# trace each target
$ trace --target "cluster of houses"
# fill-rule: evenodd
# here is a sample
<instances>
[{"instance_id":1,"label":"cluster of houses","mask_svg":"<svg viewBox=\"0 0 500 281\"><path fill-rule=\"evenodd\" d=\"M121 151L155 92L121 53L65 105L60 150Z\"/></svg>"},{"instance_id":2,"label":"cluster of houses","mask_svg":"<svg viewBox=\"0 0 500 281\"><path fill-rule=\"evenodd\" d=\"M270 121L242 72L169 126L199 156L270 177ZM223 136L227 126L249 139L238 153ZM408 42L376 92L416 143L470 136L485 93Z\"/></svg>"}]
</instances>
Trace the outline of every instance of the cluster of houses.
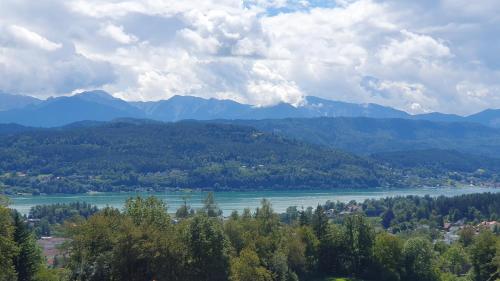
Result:
<instances>
[{"instance_id":1,"label":"cluster of houses","mask_svg":"<svg viewBox=\"0 0 500 281\"><path fill-rule=\"evenodd\" d=\"M444 242L447 244L451 244L459 240L459 234L462 229L466 227L465 220L460 220L454 223L447 222L443 224L444 238ZM489 229L493 231L500 228L500 223L496 221L484 221L472 227L472 228L477 235L481 230L485 229Z\"/></svg>"},{"instance_id":2,"label":"cluster of houses","mask_svg":"<svg viewBox=\"0 0 500 281\"><path fill-rule=\"evenodd\" d=\"M326 216L329 218L336 218L340 216L341 217L356 213L360 213L364 210L363 209L361 205L352 204L348 204L342 211L339 211L335 209L329 209L325 211Z\"/></svg>"}]
</instances>

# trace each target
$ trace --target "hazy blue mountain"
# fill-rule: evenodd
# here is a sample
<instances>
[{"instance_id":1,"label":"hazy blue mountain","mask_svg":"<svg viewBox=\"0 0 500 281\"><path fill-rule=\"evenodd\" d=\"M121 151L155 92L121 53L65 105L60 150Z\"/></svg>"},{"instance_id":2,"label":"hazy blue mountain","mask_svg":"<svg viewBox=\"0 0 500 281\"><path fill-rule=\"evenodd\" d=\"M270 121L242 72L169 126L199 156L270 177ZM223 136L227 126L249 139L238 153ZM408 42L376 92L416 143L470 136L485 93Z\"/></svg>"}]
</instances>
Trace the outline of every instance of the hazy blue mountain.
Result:
<instances>
[{"instance_id":1,"label":"hazy blue mountain","mask_svg":"<svg viewBox=\"0 0 500 281\"><path fill-rule=\"evenodd\" d=\"M307 103L303 106L299 108L307 112L308 117L362 117L385 118L410 118L409 114L403 111L397 110L393 108L370 103L366 104L359 104L335 101L320 98L312 96L308 96L306 99Z\"/></svg>"},{"instance_id":2,"label":"hazy blue mountain","mask_svg":"<svg viewBox=\"0 0 500 281\"><path fill-rule=\"evenodd\" d=\"M485 125L493 127L500 128L500 109L489 109L466 117L467 121L480 123Z\"/></svg>"},{"instance_id":3,"label":"hazy blue mountain","mask_svg":"<svg viewBox=\"0 0 500 281\"><path fill-rule=\"evenodd\" d=\"M0 111L4 111L14 109L22 108L27 106L39 104L42 101L38 99L28 96L20 95L16 95L5 93L0 91Z\"/></svg>"},{"instance_id":4,"label":"hazy blue mountain","mask_svg":"<svg viewBox=\"0 0 500 281\"><path fill-rule=\"evenodd\" d=\"M424 149L436 148L445 149L454 149L462 152L489 155L500 155L500 130L474 123L449 123L420 120L401 119L355 118L339 117L337 118L309 118L287 119L253 120L220 120L219 122L251 126L263 131L270 132L308 142L337 148L360 154L369 154L379 152Z\"/></svg>"},{"instance_id":5,"label":"hazy blue mountain","mask_svg":"<svg viewBox=\"0 0 500 281\"><path fill-rule=\"evenodd\" d=\"M412 116L412 119L421 120L433 121L438 122L463 122L468 121L462 116L461 116L453 114L447 114L436 112L431 112L433 113L421 114L420 114Z\"/></svg>"},{"instance_id":6,"label":"hazy blue mountain","mask_svg":"<svg viewBox=\"0 0 500 281\"><path fill-rule=\"evenodd\" d=\"M144 115L142 111L122 100L114 98L105 92L99 91L86 92L69 97L65 97L51 98L35 106L32 106L0 112L0 123L17 123L22 125L40 127L51 127L60 126L79 121L87 120L100 121L108 121L116 118L127 117L142 118Z\"/></svg>"},{"instance_id":7,"label":"hazy blue mountain","mask_svg":"<svg viewBox=\"0 0 500 281\"><path fill-rule=\"evenodd\" d=\"M273 106L261 107L244 104L231 100L207 99L190 96L174 96L170 99L151 102L128 102L114 97L103 91L88 91L69 97L52 98L42 101L27 97L0 94L0 101L19 100L16 104L12 101L8 106L0 103L0 123L18 123L24 125L45 127L60 126L75 122L88 120L93 121L108 121L118 118L145 118L162 121L175 121L191 119L196 120L207 120L222 119L235 120L239 119L250 120L296 118L331 117L397 118L443 122L472 122L494 127L500 127L500 110L488 110L466 117L451 114L435 113L412 115L400 110L375 104L359 104L335 101L311 96L306 97L306 101L303 105L295 106L285 103L280 103ZM2 111L2 106L7 109Z\"/></svg>"},{"instance_id":8,"label":"hazy blue mountain","mask_svg":"<svg viewBox=\"0 0 500 281\"><path fill-rule=\"evenodd\" d=\"M410 116L407 113L387 107L373 104L366 104L366 105L332 101L310 96L306 98L307 102L303 105L297 107L284 103L266 107L259 107L243 104L230 100L206 99L189 96L175 96L169 99L156 102L137 102L133 104L144 111L149 118L166 121L175 121L187 119L205 120L218 119L263 119L286 118L313 117L325 116L329 117L346 116L358 116L382 118L401 118Z\"/></svg>"},{"instance_id":9,"label":"hazy blue mountain","mask_svg":"<svg viewBox=\"0 0 500 281\"><path fill-rule=\"evenodd\" d=\"M173 96L171 99L154 102L137 102L133 104L144 111L149 118L165 121L175 121L187 119L203 120L218 119L230 119L241 118L247 114L252 110L252 106L241 104L231 100L206 99L190 96Z\"/></svg>"},{"instance_id":10,"label":"hazy blue mountain","mask_svg":"<svg viewBox=\"0 0 500 281\"><path fill-rule=\"evenodd\" d=\"M121 99L113 97L113 96L106 92L101 90L94 91L89 91L80 93L72 97L85 101L91 102L121 110L135 114L142 114L142 111L136 108L127 102Z\"/></svg>"}]
</instances>

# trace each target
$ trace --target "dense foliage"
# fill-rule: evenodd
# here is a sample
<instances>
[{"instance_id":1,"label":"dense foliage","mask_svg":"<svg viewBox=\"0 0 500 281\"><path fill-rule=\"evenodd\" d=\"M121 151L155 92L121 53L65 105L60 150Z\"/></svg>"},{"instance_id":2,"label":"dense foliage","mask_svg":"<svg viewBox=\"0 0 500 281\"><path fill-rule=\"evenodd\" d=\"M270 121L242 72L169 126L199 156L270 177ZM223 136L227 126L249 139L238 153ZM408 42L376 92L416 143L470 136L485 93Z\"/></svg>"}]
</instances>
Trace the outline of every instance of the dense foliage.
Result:
<instances>
[{"instance_id":1,"label":"dense foliage","mask_svg":"<svg viewBox=\"0 0 500 281\"><path fill-rule=\"evenodd\" d=\"M324 118L300 118L257 120L222 120L218 122L251 126L265 132L271 132L310 143L318 144L333 147L355 153L367 155L380 152L433 149L449 149L467 153L491 156L500 154L500 130L471 123L446 123L417 120L393 119L355 118L342 117L338 118Z\"/></svg>"},{"instance_id":2,"label":"dense foliage","mask_svg":"<svg viewBox=\"0 0 500 281\"><path fill-rule=\"evenodd\" d=\"M31 230L24 217L17 212L9 209L0 203L0 281L56 281L64 277L64 271L55 269L53 270L47 268L41 254L41 251L37 244L34 232Z\"/></svg>"},{"instance_id":3,"label":"dense foliage","mask_svg":"<svg viewBox=\"0 0 500 281\"><path fill-rule=\"evenodd\" d=\"M0 280L164 280L249 281L336 280L325 277L331 276L355 278L356 280L481 281L495 280L499 277L500 241L499 230L486 228L471 228L479 221L497 216L500 194L476 194L447 198L443 197L435 198L415 196L369 200L362 203L351 202L347 204L329 202L314 209L299 210L292 206L283 214L274 213L269 201L265 200L253 212L248 208L241 213L233 212L228 218L223 218L213 195L209 194L204 201L204 207L195 211L185 204L181 217L174 218L168 212L165 203L153 197L128 199L122 211L110 208L103 209L85 219L66 224L68 238L72 238L67 248L71 256L62 265L65 269L48 269L41 266L39 252L34 244L33 235L18 214L0 206L0 222L7 226L0 235ZM454 218L464 220L464 227L458 241L446 245L440 238L415 230L391 233L384 230L382 220L373 220L370 216L384 217L388 207L393 208L394 218L390 224L392 229L415 219L424 220L427 213L448 220L455 214ZM346 210L359 205L360 210L331 216L328 208ZM474 217L454 213L475 208ZM73 204L62 209L74 209L82 204ZM440 226L430 226L431 230L440 231ZM45 207L49 210L62 208L54 207Z\"/></svg>"},{"instance_id":4,"label":"dense foliage","mask_svg":"<svg viewBox=\"0 0 500 281\"><path fill-rule=\"evenodd\" d=\"M500 217L500 193L483 193L479 194L472 194L449 197L442 196L435 198L428 196L423 196L389 197L381 199L368 199L361 203L351 202L347 204L340 202L328 202L322 206L325 210L329 210L334 214L339 214L344 210L359 207L359 212L368 217L372 217L377 218L381 225L386 228L395 233L413 231L418 229L422 230L423 225L431 228L429 229L438 229L446 223L453 223L458 222L476 224L482 221L497 221ZM285 215L289 217L298 215L298 211L289 209Z\"/></svg>"},{"instance_id":5,"label":"dense foliage","mask_svg":"<svg viewBox=\"0 0 500 281\"><path fill-rule=\"evenodd\" d=\"M500 182L500 159L473 155L450 150L429 149L425 150L417 150L379 153L372 155L373 158L392 167L400 170L409 175L418 175L422 177L428 177L434 175L444 175L448 174L449 178L454 180L472 182L489 179L494 182Z\"/></svg>"},{"instance_id":6,"label":"dense foliage","mask_svg":"<svg viewBox=\"0 0 500 281\"><path fill-rule=\"evenodd\" d=\"M73 254L68 265L76 280L218 280L315 280L324 276L346 276L369 280L481 280L494 280L498 270L496 261L499 257L500 237L486 228L473 236L470 243L458 242L448 245L438 242L430 236L417 232L394 235L377 228L377 224L360 213L354 213L344 216L338 221L329 219L322 205L313 210L298 211L297 216L289 217L292 211L280 216L273 212L271 205L266 199L253 213L248 209L240 214L235 212L223 221L220 215L212 196L206 200L205 207L173 224L165 209L165 205L156 199L135 198L128 201L123 212L106 208L87 221L70 229L73 240L70 247ZM428 201L431 212L446 212L439 209L450 204L471 204L475 206L485 203L491 207L492 200L485 201L488 195L471 195L463 197L430 199L420 198L423 202ZM414 197L393 199L395 203L418 200ZM380 205L386 204L386 200L380 200Z\"/></svg>"},{"instance_id":7,"label":"dense foliage","mask_svg":"<svg viewBox=\"0 0 500 281\"><path fill-rule=\"evenodd\" d=\"M37 237L46 236L50 236L54 227L62 224L63 222L71 220L86 219L98 211L97 207L84 202L71 202L73 203L65 204L61 203L49 205L38 205L31 208L28 217L31 221L36 222L34 229Z\"/></svg>"},{"instance_id":8,"label":"dense foliage","mask_svg":"<svg viewBox=\"0 0 500 281\"><path fill-rule=\"evenodd\" d=\"M453 151L432 150L385 153L378 154L371 158L364 158L329 148L288 139L273 133L263 133L250 127L194 122L164 123L136 120L125 120L103 124L76 124L65 128L36 130L0 136L0 185L9 193L79 193L88 191L161 190L168 188L204 188L217 190L232 189L259 189L328 188L345 187L354 188L387 186L394 187L470 184L496 185L499 181L500 160L468 155Z\"/></svg>"},{"instance_id":9,"label":"dense foliage","mask_svg":"<svg viewBox=\"0 0 500 281\"><path fill-rule=\"evenodd\" d=\"M263 133L248 127L187 122L168 124L137 124L119 122L95 127L83 127L36 131L5 136L0 139L0 183L6 186L7 191L31 191L47 193L73 193L91 190L107 191L128 190L137 188L158 189L182 187L187 188L237 189L242 188L321 188L344 187L371 187L387 185L392 181L387 169L369 160L338 151L289 140L275 135Z\"/></svg>"}]
</instances>

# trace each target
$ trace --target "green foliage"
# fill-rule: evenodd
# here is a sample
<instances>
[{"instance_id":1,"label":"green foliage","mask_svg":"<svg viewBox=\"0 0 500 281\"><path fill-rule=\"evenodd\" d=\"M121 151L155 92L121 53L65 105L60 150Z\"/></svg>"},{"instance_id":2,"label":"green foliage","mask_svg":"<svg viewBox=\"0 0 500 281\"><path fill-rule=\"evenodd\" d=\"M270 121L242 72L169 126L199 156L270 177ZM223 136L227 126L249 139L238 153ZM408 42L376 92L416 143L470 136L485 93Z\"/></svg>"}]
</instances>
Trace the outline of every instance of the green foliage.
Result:
<instances>
[{"instance_id":1,"label":"green foliage","mask_svg":"<svg viewBox=\"0 0 500 281\"><path fill-rule=\"evenodd\" d=\"M372 227L362 215L353 215L347 217L343 223L344 231L344 238L347 248L349 254L346 257L348 271L353 273L358 276L365 273L370 264L374 237L374 231Z\"/></svg>"},{"instance_id":2,"label":"green foliage","mask_svg":"<svg viewBox=\"0 0 500 281\"><path fill-rule=\"evenodd\" d=\"M470 250L471 254L471 260L473 271L474 280L494 280L489 278L498 273L499 268L497 263L495 263L495 256L497 253L497 249L498 239L492 232L488 230L484 230L475 238Z\"/></svg>"},{"instance_id":3,"label":"green foliage","mask_svg":"<svg viewBox=\"0 0 500 281\"><path fill-rule=\"evenodd\" d=\"M238 257L234 258L231 264L231 281L273 281L273 276L271 272L261 265L261 263L257 253L250 249L243 249Z\"/></svg>"},{"instance_id":4,"label":"green foliage","mask_svg":"<svg viewBox=\"0 0 500 281\"><path fill-rule=\"evenodd\" d=\"M91 190L102 191L113 191L143 189L163 190L167 188L200 188L223 189L266 188L296 188L371 187L386 185L393 181L388 170L372 161L339 151L303 143L271 134L263 133L249 127L193 122L184 122L169 124L135 124L118 122L94 127L70 128L27 132L0 137L0 183L7 187L7 192L60 193L78 193Z\"/></svg>"},{"instance_id":5,"label":"green foliage","mask_svg":"<svg viewBox=\"0 0 500 281\"><path fill-rule=\"evenodd\" d=\"M224 234L221 222L215 219L202 215L196 215L189 223L186 233L186 246L189 253L190 253L187 264L189 271L190 280L205 280L210 281L227 280L229 274L228 270L229 260L229 244Z\"/></svg>"},{"instance_id":6,"label":"green foliage","mask_svg":"<svg viewBox=\"0 0 500 281\"><path fill-rule=\"evenodd\" d=\"M403 241L399 238L393 235L383 232L376 236L373 251L374 264L376 269L376 273L380 280L393 281L400 281L403 269L403 262L402 258L403 248Z\"/></svg>"},{"instance_id":7,"label":"green foliage","mask_svg":"<svg viewBox=\"0 0 500 281\"><path fill-rule=\"evenodd\" d=\"M64 269L52 269L41 265L33 234L26 225L22 217L15 213L10 214L5 207L0 207L0 221L8 227L0 229L0 253L10 256L9 260L1 260L0 280L103 280L149 280L190 281L201 280L234 281L359 280L352 277L375 281L443 281L498 280L500 261L500 236L489 230L471 234L471 242L455 242L450 245L443 243L438 235L432 243L428 235L412 232L391 234L381 227L375 228L363 212L372 215L383 214L378 209L394 209L394 219L391 223L391 228L398 227L403 206L414 206L405 213L406 219L415 217L425 219L426 207L434 217L448 210L439 198L415 197L387 201L383 200L369 200L362 204L351 202L347 204L329 202L313 211L309 209L299 211L295 208L289 208L285 214L277 215L268 200L262 200L261 205L253 212L247 209L241 214L234 212L227 218L220 217L213 194L209 194L205 200L206 204L197 213L172 220L167 211L165 203L155 198L129 198L122 211L106 207L86 219L72 220L65 224L70 241L66 250L70 253L69 260ZM326 209L340 210L345 208L359 211L329 220L326 216ZM464 197L457 197L447 202L466 202L476 206L485 197L472 195ZM430 228L440 228L436 225Z\"/></svg>"},{"instance_id":8,"label":"green foliage","mask_svg":"<svg viewBox=\"0 0 500 281\"><path fill-rule=\"evenodd\" d=\"M468 256L465 249L462 245L458 244L454 244L447 249L440 257L440 266L441 271L448 272L456 276L458 276L466 274L469 268L470 260L469 262Z\"/></svg>"},{"instance_id":9,"label":"green foliage","mask_svg":"<svg viewBox=\"0 0 500 281\"><path fill-rule=\"evenodd\" d=\"M42 264L41 252L36 242L34 233L28 227L24 218L18 212L10 210L3 206L0 206L0 281L19 281L44 280L40 277L45 267Z\"/></svg>"},{"instance_id":10,"label":"green foliage","mask_svg":"<svg viewBox=\"0 0 500 281\"><path fill-rule=\"evenodd\" d=\"M42 266L36 274L34 280L37 281L65 281L69 280L69 273L67 269L55 269L47 268Z\"/></svg>"},{"instance_id":11,"label":"green foliage","mask_svg":"<svg viewBox=\"0 0 500 281\"><path fill-rule=\"evenodd\" d=\"M329 224L328 223L328 219L322 206L318 205L312 217L312 226L314 230L317 237L323 237L328 231Z\"/></svg>"},{"instance_id":12,"label":"green foliage","mask_svg":"<svg viewBox=\"0 0 500 281\"><path fill-rule=\"evenodd\" d=\"M28 229L28 227L21 216L18 212L14 212L13 217L13 223L15 230L13 236L13 238L19 248L19 253L14 259L14 266L17 273L17 280L22 281L28 281L33 280L35 275L39 268L42 261L41 256L41 252L36 243L34 233Z\"/></svg>"},{"instance_id":13,"label":"green foliage","mask_svg":"<svg viewBox=\"0 0 500 281\"><path fill-rule=\"evenodd\" d=\"M203 202L204 203L203 208L199 211L205 214L209 217L218 217L222 215L222 210L218 208L218 207L215 201L215 197L213 192L209 192Z\"/></svg>"},{"instance_id":14,"label":"green foliage","mask_svg":"<svg viewBox=\"0 0 500 281\"><path fill-rule=\"evenodd\" d=\"M98 211L97 207L85 202L73 202L68 204L60 204L60 203L49 205L38 205L31 208L28 217L29 219L40 220L35 226L34 230L37 237L44 236L51 236L52 230L55 226L60 225L65 221L85 219L96 213Z\"/></svg>"},{"instance_id":15,"label":"green foliage","mask_svg":"<svg viewBox=\"0 0 500 281\"><path fill-rule=\"evenodd\" d=\"M0 281L5 281L16 280L17 276L15 269L14 262L14 258L18 256L19 249L14 240L14 234L15 228L13 224L12 218L10 214L10 210L0 205L0 272Z\"/></svg>"},{"instance_id":16,"label":"green foliage","mask_svg":"<svg viewBox=\"0 0 500 281\"><path fill-rule=\"evenodd\" d=\"M418 225L425 224L437 228L442 226L444 221L455 222L461 220L465 222L478 222L484 220L493 220L499 217L500 213L500 193L484 193L480 194L472 194L449 197L442 196L435 198L428 196L421 197L419 196L395 197L390 198L365 200L361 205L365 214L371 217L379 216L382 220L382 225L386 228L390 227L393 232L404 232L414 230ZM462 229L461 239L466 245L470 244L474 231L469 228ZM335 209L344 208L343 203L326 202L324 209Z\"/></svg>"},{"instance_id":17,"label":"green foliage","mask_svg":"<svg viewBox=\"0 0 500 281\"><path fill-rule=\"evenodd\" d=\"M132 219L135 224L139 226L155 226L161 229L165 229L169 227L170 221L170 217L167 212L167 207L165 203L161 200L154 197L149 197L145 199L141 197L134 198L130 198L125 202L124 213L127 216Z\"/></svg>"},{"instance_id":18,"label":"green foliage","mask_svg":"<svg viewBox=\"0 0 500 281\"><path fill-rule=\"evenodd\" d=\"M484 155L498 155L500 150L500 131L495 129L469 123L442 123L417 120L391 119L357 118L350 118L346 117L334 118L323 117L325 118L300 118L253 120L223 120L217 122L251 126L266 132L274 132L284 136L311 143L333 147L360 154L371 154L380 152L422 150L433 148L444 149L451 149L469 153L476 153Z\"/></svg>"},{"instance_id":19,"label":"green foliage","mask_svg":"<svg viewBox=\"0 0 500 281\"><path fill-rule=\"evenodd\" d=\"M428 281L439 280L439 276L434 266L434 260L435 258L431 244L428 240L421 238L411 238L405 242L403 249L404 276L403 280L414 281Z\"/></svg>"}]
</instances>

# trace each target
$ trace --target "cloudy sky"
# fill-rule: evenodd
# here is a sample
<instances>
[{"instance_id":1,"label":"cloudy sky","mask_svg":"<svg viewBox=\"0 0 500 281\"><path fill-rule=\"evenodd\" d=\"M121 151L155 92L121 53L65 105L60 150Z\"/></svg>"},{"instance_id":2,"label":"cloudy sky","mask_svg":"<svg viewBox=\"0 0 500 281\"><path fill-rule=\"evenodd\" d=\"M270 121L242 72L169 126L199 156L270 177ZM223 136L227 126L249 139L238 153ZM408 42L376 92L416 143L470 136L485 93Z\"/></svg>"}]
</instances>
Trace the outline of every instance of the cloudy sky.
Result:
<instances>
[{"instance_id":1,"label":"cloudy sky","mask_svg":"<svg viewBox=\"0 0 500 281\"><path fill-rule=\"evenodd\" d=\"M153 100L166 99L176 94L233 99L241 102L264 106L281 102L300 104L307 95L352 102L373 102L417 113L433 111L467 114L487 108L500 108L500 2L496 0L418 0L249 0L245 1L227 0L38 0L0 0L0 91L42 97L65 95L88 89L104 89L118 97L130 100Z\"/></svg>"}]
</instances>

